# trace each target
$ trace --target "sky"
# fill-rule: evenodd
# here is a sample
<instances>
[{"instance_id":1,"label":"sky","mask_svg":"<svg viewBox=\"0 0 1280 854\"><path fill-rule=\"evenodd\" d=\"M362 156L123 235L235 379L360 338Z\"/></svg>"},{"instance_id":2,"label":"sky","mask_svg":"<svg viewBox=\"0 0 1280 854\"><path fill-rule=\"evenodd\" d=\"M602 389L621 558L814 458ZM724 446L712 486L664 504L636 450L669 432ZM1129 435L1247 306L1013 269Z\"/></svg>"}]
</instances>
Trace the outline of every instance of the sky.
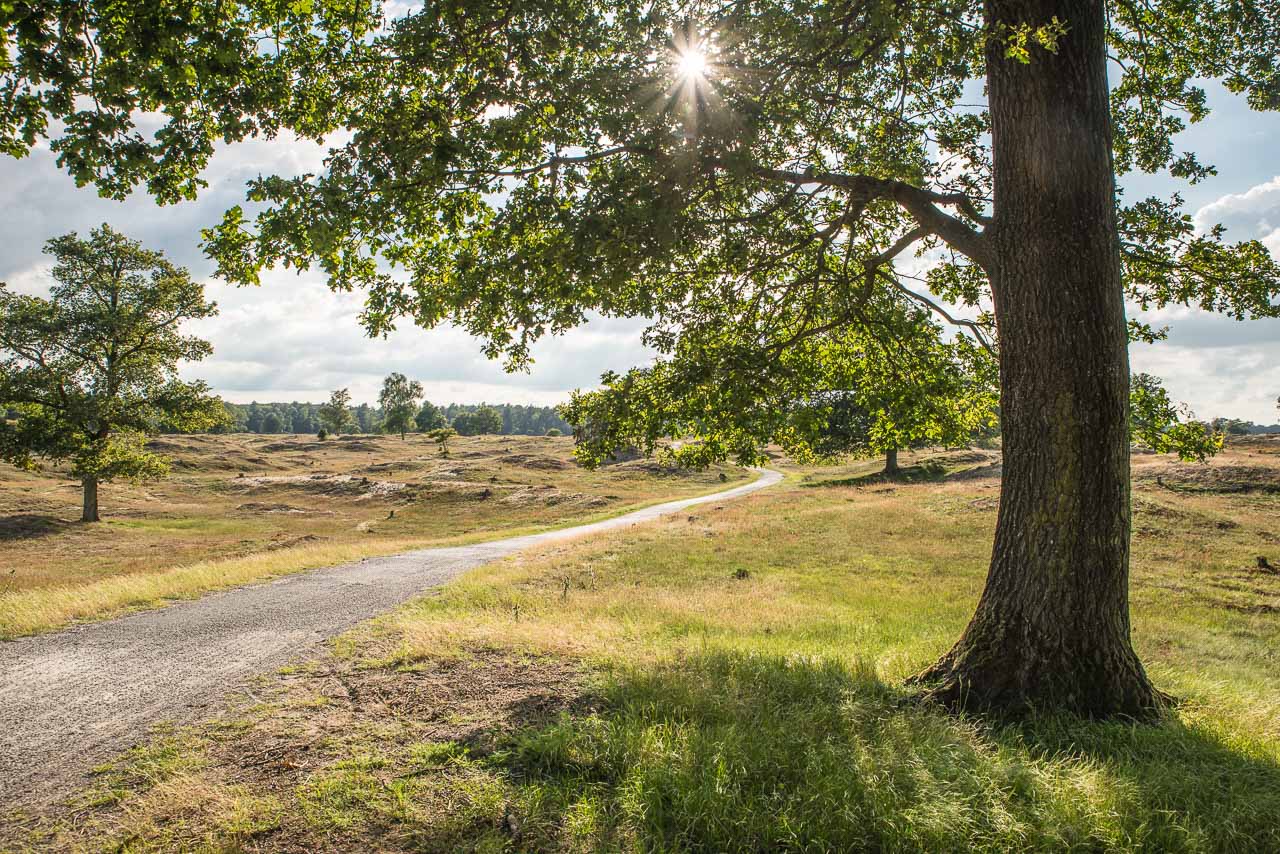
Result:
<instances>
[{"instance_id":1,"label":"sky","mask_svg":"<svg viewBox=\"0 0 1280 854\"><path fill-rule=\"evenodd\" d=\"M83 234L104 222L168 256L207 283L206 294L220 305L219 316L186 327L213 342L215 355L183 372L205 380L226 399L235 402L299 400L320 402L335 388L348 387L356 401L374 401L384 375L397 370L424 383L427 399L437 403L512 403L549 405L565 401L571 389L595 387L603 370L623 371L653 358L641 341L644 320L596 318L569 333L539 343L532 372L509 374L481 354L479 343L457 328L418 329L407 322L385 338L366 338L358 322L362 295L330 292L317 272L267 271L259 288L236 288L212 278L212 266L199 250L199 229L218 223L224 210L243 200L245 181L261 174L293 174L320 169L324 151L314 144L283 137L273 141L255 140L220 149L204 176L210 185L197 201L159 208L141 191L122 203L101 199L92 188L77 188L44 146L20 161L0 154L0 279L19 292L40 293L49 287L49 258L41 253L45 240L74 230ZM1172 397L1189 405L1199 418L1229 416L1268 424L1280 421L1280 318L1242 322L1196 310L1176 308L1132 315L1171 329L1167 342L1131 345L1132 369L1162 376ZM1220 174L1194 187L1165 176L1132 175L1122 180L1127 199L1181 192L1198 225L1226 224L1229 240L1260 238L1278 258L1280 253L1280 115L1251 113L1241 99L1210 83L1211 117L1180 135L1179 144L1217 166Z\"/></svg>"}]
</instances>

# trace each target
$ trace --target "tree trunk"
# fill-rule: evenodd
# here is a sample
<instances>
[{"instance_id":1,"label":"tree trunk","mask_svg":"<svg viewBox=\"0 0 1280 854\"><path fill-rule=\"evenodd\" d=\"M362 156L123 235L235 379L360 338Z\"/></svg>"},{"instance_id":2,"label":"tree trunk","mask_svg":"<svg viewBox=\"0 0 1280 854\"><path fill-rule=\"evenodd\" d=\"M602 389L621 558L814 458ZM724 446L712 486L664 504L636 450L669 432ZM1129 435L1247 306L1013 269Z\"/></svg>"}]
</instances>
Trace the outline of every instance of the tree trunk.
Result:
<instances>
[{"instance_id":1,"label":"tree trunk","mask_svg":"<svg viewBox=\"0 0 1280 854\"><path fill-rule=\"evenodd\" d=\"M98 482L96 478L88 477L82 479L83 495L81 522L99 522L98 499Z\"/></svg>"},{"instance_id":2,"label":"tree trunk","mask_svg":"<svg viewBox=\"0 0 1280 854\"><path fill-rule=\"evenodd\" d=\"M886 461L884 471L885 475L894 475L899 473L900 469L898 463L898 449L891 449L886 452Z\"/></svg>"},{"instance_id":3,"label":"tree trunk","mask_svg":"<svg viewBox=\"0 0 1280 854\"><path fill-rule=\"evenodd\" d=\"M1130 513L1127 338L1120 267L1105 52L1105 20L1103 0L987 0L987 24L1045 24L1055 15L1069 27L1055 55L1034 47L1029 65L1005 58L996 38L988 46L988 82L993 134L994 196L990 270L1000 343L1003 484L993 554L985 589L971 622L952 650L916 680L932 685L932 695L955 707L1017 714L1036 709L1065 710L1093 717L1156 717L1165 698L1152 687L1131 645L1128 601Z\"/></svg>"}]
</instances>

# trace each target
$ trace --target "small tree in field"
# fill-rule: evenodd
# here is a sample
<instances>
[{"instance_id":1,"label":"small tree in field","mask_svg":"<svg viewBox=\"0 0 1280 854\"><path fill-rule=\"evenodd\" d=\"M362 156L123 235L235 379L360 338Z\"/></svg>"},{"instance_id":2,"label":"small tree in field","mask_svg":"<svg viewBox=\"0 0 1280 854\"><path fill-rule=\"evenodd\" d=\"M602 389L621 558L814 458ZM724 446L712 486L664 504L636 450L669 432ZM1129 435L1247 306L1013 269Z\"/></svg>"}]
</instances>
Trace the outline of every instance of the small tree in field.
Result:
<instances>
[{"instance_id":1,"label":"small tree in field","mask_svg":"<svg viewBox=\"0 0 1280 854\"><path fill-rule=\"evenodd\" d=\"M203 382L183 382L176 373L179 361L198 361L212 353L210 342L180 333L181 322L216 315L216 304L205 300L202 286L164 257L104 225L83 241L73 233L49 241L45 251L56 259L49 299L13 294L0 285L0 410L14 409L17 419L0 421L0 458L27 470L39 469L41 461L69 461L83 488L82 522L98 522L98 484L118 478L140 480L161 477L169 470L165 459L144 449L144 434L162 425L185 432L212 428L227 421L225 408Z\"/></svg>"},{"instance_id":2,"label":"small tree in field","mask_svg":"<svg viewBox=\"0 0 1280 854\"><path fill-rule=\"evenodd\" d=\"M449 458L448 442L454 437L458 435L458 431L450 427L441 427L428 432L427 436L439 445L441 458Z\"/></svg>"},{"instance_id":3,"label":"small tree in field","mask_svg":"<svg viewBox=\"0 0 1280 854\"><path fill-rule=\"evenodd\" d=\"M929 325L918 326L914 342L917 365L927 367L904 377L894 360L875 358L869 352L847 364L835 377L843 380L841 390L816 395L796 410L791 443L799 445L792 453L822 457L885 455L885 475L899 474L898 450L934 445L953 446L967 443L978 431L996 421L997 381L995 362L986 351L968 345L963 339L949 345L932 335Z\"/></svg>"},{"instance_id":4,"label":"small tree in field","mask_svg":"<svg viewBox=\"0 0 1280 854\"><path fill-rule=\"evenodd\" d=\"M354 423L350 409L351 396L348 389L344 388L333 391L328 402L320 406L317 411L317 417L329 434L338 435Z\"/></svg>"},{"instance_id":5,"label":"small tree in field","mask_svg":"<svg viewBox=\"0 0 1280 854\"><path fill-rule=\"evenodd\" d=\"M419 401L423 394L423 388L420 382L410 380L403 374L396 372L386 378L379 396L379 403L383 411L383 431L390 433L399 432L403 441L407 432L415 426L415 416Z\"/></svg>"}]
</instances>

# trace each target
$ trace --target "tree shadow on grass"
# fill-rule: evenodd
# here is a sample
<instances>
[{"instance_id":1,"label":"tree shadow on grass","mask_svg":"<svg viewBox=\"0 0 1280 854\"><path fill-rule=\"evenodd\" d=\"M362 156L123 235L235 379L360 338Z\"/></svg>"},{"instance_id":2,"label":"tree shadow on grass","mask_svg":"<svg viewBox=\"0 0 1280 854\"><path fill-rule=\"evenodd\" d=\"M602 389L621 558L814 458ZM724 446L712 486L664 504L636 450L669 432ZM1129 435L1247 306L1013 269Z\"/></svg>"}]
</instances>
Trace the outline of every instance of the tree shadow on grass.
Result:
<instances>
[{"instance_id":1,"label":"tree shadow on grass","mask_svg":"<svg viewBox=\"0 0 1280 854\"><path fill-rule=\"evenodd\" d=\"M896 473L891 474L882 470L857 476L806 481L801 485L810 488L845 487L863 487L880 485L930 483L999 478L1002 473L1002 463L998 460L979 465L966 467L953 467L935 460L927 460L919 464L900 468Z\"/></svg>"},{"instance_id":2,"label":"tree shadow on grass","mask_svg":"<svg viewBox=\"0 0 1280 854\"><path fill-rule=\"evenodd\" d=\"M1280 850L1280 768L1268 748L1174 721L1154 728L1052 717L1005 726L948 716L938 709L911 703L867 669L853 670L832 662L749 655L710 654L657 667L614 672L605 688L600 712L518 732L484 762L510 783L524 850L576 847L601 849L774 851L787 849L859 851L1082 850L1236 851Z\"/></svg>"},{"instance_id":3,"label":"tree shadow on grass","mask_svg":"<svg viewBox=\"0 0 1280 854\"><path fill-rule=\"evenodd\" d=\"M832 487L862 487L886 484L905 484L938 482L948 478L948 469L940 463L932 461L926 461L920 464L901 467L894 474L882 470L857 476L807 481L801 485L809 488Z\"/></svg>"},{"instance_id":4,"label":"tree shadow on grass","mask_svg":"<svg viewBox=\"0 0 1280 854\"><path fill-rule=\"evenodd\" d=\"M0 542L14 541L52 536L62 532L74 524L56 517L36 514L18 514L0 517Z\"/></svg>"}]
</instances>

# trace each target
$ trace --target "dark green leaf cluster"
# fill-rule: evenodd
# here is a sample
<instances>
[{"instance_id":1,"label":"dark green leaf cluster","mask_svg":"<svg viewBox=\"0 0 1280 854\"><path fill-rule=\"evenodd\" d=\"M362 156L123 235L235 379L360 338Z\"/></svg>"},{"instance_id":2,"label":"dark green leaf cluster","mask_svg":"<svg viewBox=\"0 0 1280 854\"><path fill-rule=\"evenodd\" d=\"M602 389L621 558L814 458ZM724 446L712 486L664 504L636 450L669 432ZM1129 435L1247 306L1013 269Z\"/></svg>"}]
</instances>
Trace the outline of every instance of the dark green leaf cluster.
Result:
<instances>
[{"instance_id":1,"label":"dark green leaf cluster","mask_svg":"<svg viewBox=\"0 0 1280 854\"><path fill-rule=\"evenodd\" d=\"M1179 304L1227 314L1238 319L1280 316L1280 264L1257 239L1233 244L1224 243L1225 229L1219 225L1198 234L1190 216L1181 211L1181 198L1176 195L1168 203L1152 197L1118 211L1128 295L1145 310Z\"/></svg>"},{"instance_id":2,"label":"dark green leaf cluster","mask_svg":"<svg viewBox=\"0 0 1280 854\"><path fill-rule=\"evenodd\" d=\"M504 433L502 412L492 406L482 405L472 410L459 412L451 421L451 425L459 435L466 436L487 435Z\"/></svg>"},{"instance_id":3,"label":"dark green leaf cluster","mask_svg":"<svg viewBox=\"0 0 1280 854\"><path fill-rule=\"evenodd\" d=\"M667 436L696 438L667 452L682 464L700 466L729 457L746 464L759 461L759 446L776 442L797 459L827 458L848 454L865 455L928 444L959 444L993 421L998 392L996 363L991 354L962 335L946 343L939 328L920 309L898 299L880 307L871 334L845 323L784 347L759 347L730 335L716 340L684 337L672 357L622 375L606 375L602 390L576 394L562 412L576 427L578 457L587 465L598 464L620 448L634 447L653 454Z\"/></svg>"},{"instance_id":4,"label":"dark green leaf cluster","mask_svg":"<svg viewBox=\"0 0 1280 854\"><path fill-rule=\"evenodd\" d=\"M1193 152L1175 151L1172 138L1190 122L1200 121L1209 113L1202 84L1205 79L1221 79L1230 91L1244 94L1254 110L1280 110L1280 66L1276 61L1280 43L1280 9L1272 2L1253 0L1113 0L1108 5L1111 18L1110 57L1120 74L1112 90L1112 110L1116 131L1114 139L1117 169L1122 173L1136 167L1151 173L1165 168L1175 176L1197 181L1215 172L1211 166L1200 164Z\"/></svg>"},{"instance_id":5,"label":"dark green leaf cluster","mask_svg":"<svg viewBox=\"0 0 1280 854\"><path fill-rule=\"evenodd\" d=\"M415 425L420 432L427 432L445 426L447 422L439 407L429 401L424 401L415 416Z\"/></svg>"}]
</instances>

